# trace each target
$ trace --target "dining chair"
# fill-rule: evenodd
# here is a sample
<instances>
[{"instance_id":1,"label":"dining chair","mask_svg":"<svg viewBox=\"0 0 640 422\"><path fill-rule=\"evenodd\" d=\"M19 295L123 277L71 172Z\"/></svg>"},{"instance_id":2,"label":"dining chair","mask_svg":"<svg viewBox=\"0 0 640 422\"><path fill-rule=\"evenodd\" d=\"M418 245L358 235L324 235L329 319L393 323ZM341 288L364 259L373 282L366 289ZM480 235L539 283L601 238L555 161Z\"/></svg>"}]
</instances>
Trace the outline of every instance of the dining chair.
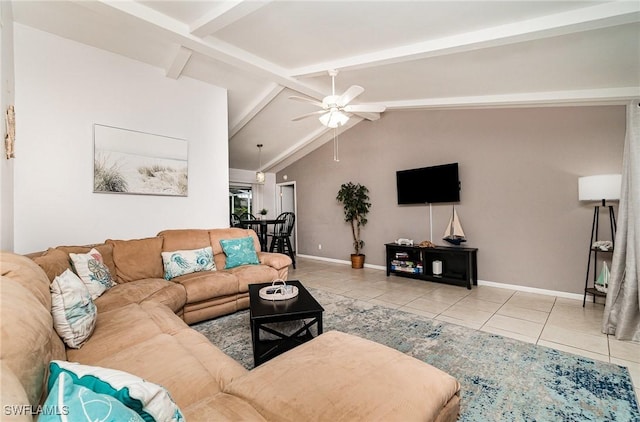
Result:
<instances>
[{"instance_id":1,"label":"dining chair","mask_svg":"<svg viewBox=\"0 0 640 422\"><path fill-rule=\"evenodd\" d=\"M274 224L274 231L270 234L272 238L269 249L270 253L275 251L289 255L292 260L293 268L296 269L295 256L290 238L291 236L295 221L295 214L292 212L283 212L276 219L278 222Z\"/></svg>"},{"instance_id":2,"label":"dining chair","mask_svg":"<svg viewBox=\"0 0 640 422\"><path fill-rule=\"evenodd\" d=\"M241 220L241 219L237 214L233 213L230 216L230 227L242 227Z\"/></svg>"},{"instance_id":3,"label":"dining chair","mask_svg":"<svg viewBox=\"0 0 640 422\"><path fill-rule=\"evenodd\" d=\"M245 212L240 215L240 220L256 220L256 217L252 214L248 212Z\"/></svg>"}]
</instances>

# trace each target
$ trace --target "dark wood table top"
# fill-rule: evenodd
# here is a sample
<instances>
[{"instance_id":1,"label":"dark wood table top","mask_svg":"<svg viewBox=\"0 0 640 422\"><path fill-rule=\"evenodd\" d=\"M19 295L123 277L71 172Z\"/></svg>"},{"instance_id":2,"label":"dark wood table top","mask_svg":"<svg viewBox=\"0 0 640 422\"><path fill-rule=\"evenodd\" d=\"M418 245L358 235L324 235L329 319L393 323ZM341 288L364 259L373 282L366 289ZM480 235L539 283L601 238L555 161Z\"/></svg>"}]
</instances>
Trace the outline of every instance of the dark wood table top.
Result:
<instances>
[{"instance_id":1,"label":"dark wood table top","mask_svg":"<svg viewBox=\"0 0 640 422\"><path fill-rule=\"evenodd\" d=\"M290 319L300 314L321 313L325 310L302 284L297 280L287 280L286 283L297 287L299 292L297 296L291 299L275 301L267 300L260 298L259 293L260 289L267 286L271 286L272 283L249 284L250 306L251 319L255 320L263 318L281 317L285 320Z\"/></svg>"},{"instance_id":2,"label":"dark wood table top","mask_svg":"<svg viewBox=\"0 0 640 422\"><path fill-rule=\"evenodd\" d=\"M285 220L271 219L257 219L253 220L240 220L240 224L247 225L263 225L274 224L279 223L284 221Z\"/></svg>"}]
</instances>

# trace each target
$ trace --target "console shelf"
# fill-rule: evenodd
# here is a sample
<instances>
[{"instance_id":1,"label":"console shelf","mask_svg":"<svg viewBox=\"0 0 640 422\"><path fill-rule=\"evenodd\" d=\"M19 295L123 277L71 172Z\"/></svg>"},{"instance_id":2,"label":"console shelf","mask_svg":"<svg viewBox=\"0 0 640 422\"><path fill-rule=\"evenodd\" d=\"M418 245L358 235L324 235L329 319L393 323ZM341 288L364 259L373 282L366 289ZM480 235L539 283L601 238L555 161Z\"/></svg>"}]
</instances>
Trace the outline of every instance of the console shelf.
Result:
<instances>
[{"instance_id":1,"label":"console shelf","mask_svg":"<svg viewBox=\"0 0 640 422\"><path fill-rule=\"evenodd\" d=\"M422 248L415 246L401 245L389 242L386 246L386 276L393 274L399 276L466 286L469 290L477 283L477 248L449 247ZM434 261L442 261L442 274L436 275L432 271Z\"/></svg>"}]
</instances>

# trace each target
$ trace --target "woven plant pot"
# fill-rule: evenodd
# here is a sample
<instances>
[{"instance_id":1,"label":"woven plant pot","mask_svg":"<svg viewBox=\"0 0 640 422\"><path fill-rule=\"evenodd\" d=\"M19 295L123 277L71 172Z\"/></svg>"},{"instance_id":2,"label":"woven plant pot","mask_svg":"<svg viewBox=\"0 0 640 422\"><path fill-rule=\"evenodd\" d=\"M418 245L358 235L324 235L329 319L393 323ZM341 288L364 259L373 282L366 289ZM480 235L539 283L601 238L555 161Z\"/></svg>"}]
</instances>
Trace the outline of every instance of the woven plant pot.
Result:
<instances>
[{"instance_id":1,"label":"woven plant pot","mask_svg":"<svg viewBox=\"0 0 640 422\"><path fill-rule=\"evenodd\" d=\"M351 254L351 258L352 268L356 269L360 269L364 267L365 255L363 254Z\"/></svg>"}]
</instances>

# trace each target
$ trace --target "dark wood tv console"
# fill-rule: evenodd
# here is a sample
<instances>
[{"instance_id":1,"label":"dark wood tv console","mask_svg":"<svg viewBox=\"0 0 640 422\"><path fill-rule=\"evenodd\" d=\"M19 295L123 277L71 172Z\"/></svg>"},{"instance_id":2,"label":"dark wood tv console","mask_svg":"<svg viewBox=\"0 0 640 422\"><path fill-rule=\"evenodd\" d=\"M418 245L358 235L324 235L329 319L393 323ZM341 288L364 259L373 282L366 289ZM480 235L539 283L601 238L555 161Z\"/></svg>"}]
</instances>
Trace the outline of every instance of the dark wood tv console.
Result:
<instances>
[{"instance_id":1,"label":"dark wood tv console","mask_svg":"<svg viewBox=\"0 0 640 422\"><path fill-rule=\"evenodd\" d=\"M389 242L386 246L386 276L393 274L400 276L465 286L470 289L477 284L477 248L455 247L446 247L438 246L434 248L423 248L415 246L401 245ZM433 274L433 261L442 261L442 274Z\"/></svg>"}]
</instances>

